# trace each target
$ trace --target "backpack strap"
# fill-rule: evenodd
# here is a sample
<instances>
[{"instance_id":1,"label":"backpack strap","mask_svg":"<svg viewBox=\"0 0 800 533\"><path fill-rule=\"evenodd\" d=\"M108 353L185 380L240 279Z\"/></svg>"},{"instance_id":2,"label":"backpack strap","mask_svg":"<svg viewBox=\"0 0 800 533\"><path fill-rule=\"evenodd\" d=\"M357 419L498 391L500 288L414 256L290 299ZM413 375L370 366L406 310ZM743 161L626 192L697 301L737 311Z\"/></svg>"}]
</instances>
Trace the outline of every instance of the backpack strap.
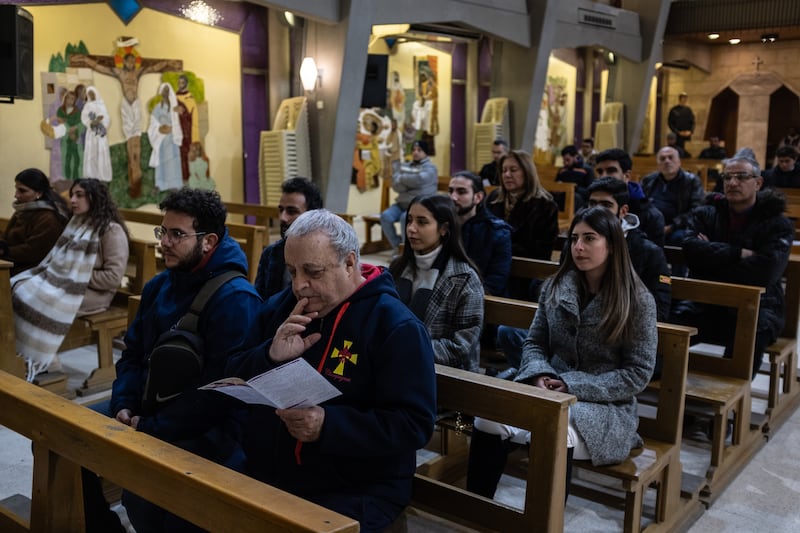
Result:
<instances>
[{"instance_id":1,"label":"backpack strap","mask_svg":"<svg viewBox=\"0 0 800 533\"><path fill-rule=\"evenodd\" d=\"M199 317L206 305L208 301L217 291L224 284L233 279L240 277L246 277L241 272L231 270L214 277L205 282L205 283L192 302L189 310L179 321L176 327L182 330L197 333Z\"/></svg>"}]
</instances>

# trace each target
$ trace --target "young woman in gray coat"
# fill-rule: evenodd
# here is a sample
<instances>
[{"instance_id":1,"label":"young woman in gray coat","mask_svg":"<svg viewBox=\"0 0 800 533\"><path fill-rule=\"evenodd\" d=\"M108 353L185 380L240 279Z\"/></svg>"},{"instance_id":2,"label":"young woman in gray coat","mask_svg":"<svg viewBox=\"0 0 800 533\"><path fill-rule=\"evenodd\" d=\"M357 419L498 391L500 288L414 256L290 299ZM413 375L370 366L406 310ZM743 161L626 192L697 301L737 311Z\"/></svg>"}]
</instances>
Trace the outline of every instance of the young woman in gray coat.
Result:
<instances>
[{"instance_id":1,"label":"young woman in gray coat","mask_svg":"<svg viewBox=\"0 0 800 533\"><path fill-rule=\"evenodd\" d=\"M642 445L641 439L637 433L638 419L635 395L645 388L653 372L657 343L657 323L654 299L632 269L623 233L618 219L605 209L596 207L581 211L573 219L570 230L571 252L552 279L544 282L539 307L523 346L522 364L515 380L539 387L575 395L579 401L570 408L568 439L569 458L589 460L596 465L619 463L627 457L631 449ZM507 454L515 445L530 442L530 433L514 427L482 419L476 419L471 445L467 489L492 498L504 468Z\"/></svg>"},{"instance_id":2,"label":"young woman in gray coat","mask_svg":"<svg viewBox=\"0 0 800 533\"><path fill-rule=\"evenodd\" d=\"M436 363L477 372L479 365L479 342L483 319L483 285L476 268L467 255L461 242L460 229L453 202L447 195L419 195L410 202L406 222L406 243L403 254L390 265L400 298L426 326L432 339Z\"/></svg>"}]
</instances>

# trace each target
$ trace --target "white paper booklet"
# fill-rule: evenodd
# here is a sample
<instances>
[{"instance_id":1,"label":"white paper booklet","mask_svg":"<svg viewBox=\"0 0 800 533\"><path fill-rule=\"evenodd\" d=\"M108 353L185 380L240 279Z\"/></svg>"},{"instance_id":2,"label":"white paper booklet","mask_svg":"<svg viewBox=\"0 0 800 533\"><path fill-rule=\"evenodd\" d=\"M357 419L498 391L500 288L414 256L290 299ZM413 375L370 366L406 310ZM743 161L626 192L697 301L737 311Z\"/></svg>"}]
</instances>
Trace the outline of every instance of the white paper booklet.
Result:
<instances>
[{"instance_id":1,"label":"white paper booklet","mask_svg":"<svg viewBox=\"0 0 800 533\"><path fill-rule=\"evenodd\" d=\"M283 409L314 406L340 395L340 391L329 382L302 358L298 358L245 381L239 378L225 378L201 387L201 389L222 392L250 404L260 404Z\"/></svg>"}]
</instances>

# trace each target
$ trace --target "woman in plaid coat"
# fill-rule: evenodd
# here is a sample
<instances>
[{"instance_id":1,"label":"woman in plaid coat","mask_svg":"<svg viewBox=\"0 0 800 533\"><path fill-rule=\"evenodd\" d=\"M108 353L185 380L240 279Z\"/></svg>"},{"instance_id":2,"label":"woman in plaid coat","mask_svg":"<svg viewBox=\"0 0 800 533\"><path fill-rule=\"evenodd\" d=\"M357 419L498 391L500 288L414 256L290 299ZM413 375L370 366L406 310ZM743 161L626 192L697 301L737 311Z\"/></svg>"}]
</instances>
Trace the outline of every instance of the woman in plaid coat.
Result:
<instances>
[{"instance_id":1,"label":"woman in plaid coat","mask_svg":"<svg viewBox=\"0 0 800 533\"><path fill-rule=\"evenodd\" d=\"M479 368L479 343L483 317L483 286L477 270L464 251L453 202L447 196L434 194L415 197L409 206L406 223L406 245L402 254L390 266L401 300L426 324L432 339L436 362L445 365L475 371Z\"/></svg>"}]
</instances>

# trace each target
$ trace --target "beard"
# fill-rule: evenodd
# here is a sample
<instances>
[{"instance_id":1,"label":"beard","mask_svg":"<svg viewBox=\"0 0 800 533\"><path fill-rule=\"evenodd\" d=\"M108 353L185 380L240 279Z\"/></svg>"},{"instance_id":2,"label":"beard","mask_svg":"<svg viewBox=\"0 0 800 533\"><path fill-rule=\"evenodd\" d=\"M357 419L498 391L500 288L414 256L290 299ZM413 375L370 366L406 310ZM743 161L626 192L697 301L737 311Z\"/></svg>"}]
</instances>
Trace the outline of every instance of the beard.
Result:
<instances>
[{"instance_id":1,"label":"beard","mask_svg":"<svg viewBox=\"0 0 800 533\"><path fill-rule=\"evenodd\" d=\"M283 240L285 237L286 232L289 228L290 224L287 224L281 221L280 226L280 235Z\"/></svg>"},{"instance_id":2,"label":"beard","mask_svg":"<svg viewBox=\"0 0 800 533\"><path fill-rule=\"evenodd\" d=\"M456 205L456 212L459 217L464 216L470 213L475 207L474 205L466 206L468 207L463 207L457 204Z\"/></svg>"},{"instance_id":3,"label":"beard","mask_svg":"<svg viewBox=\"0 0 800 533\"><path fill-rule=\"evenodd\" d=\"M201 261L203 258L202 241L198 239L195 246L192 250L189 255L179 261L177 265L172 269L177 271L186 272L192 271Z\"/></svg>"}]
</instances>

